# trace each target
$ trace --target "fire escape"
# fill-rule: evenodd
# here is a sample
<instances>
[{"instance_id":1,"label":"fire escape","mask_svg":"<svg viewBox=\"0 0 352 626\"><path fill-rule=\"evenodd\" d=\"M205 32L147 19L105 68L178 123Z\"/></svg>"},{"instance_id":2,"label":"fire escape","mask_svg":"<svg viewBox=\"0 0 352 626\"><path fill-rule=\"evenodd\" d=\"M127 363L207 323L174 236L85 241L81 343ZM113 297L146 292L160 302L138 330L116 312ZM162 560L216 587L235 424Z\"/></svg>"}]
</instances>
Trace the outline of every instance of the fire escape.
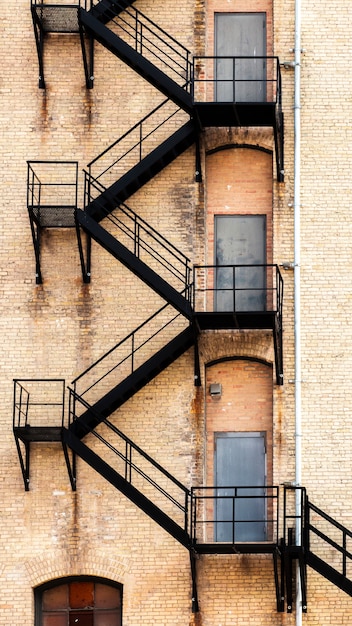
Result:
<instances>
[{"instance_id":1,"label":"fire escape","mask_svg":"<svg viewBox=\"0 0 352 626\"><path fill-rule=\"evenodd\" d=\"M193 266L185 255L127 206L126 201L138 190L194 144L196 180L201 180L199 140L201 132L208 126L268 127L273 129L278 180L283 181L283 117L281 109L281 83L279 60L275 57L265 57L267 72L266 97L260 102L215 101L214 93L216 58L194 57L185 48L127 1L111 0L86 0L70 5L49 4L32 0L32 12L39 64L39 87L45 88L43 52L46 34L50 32L79 33L87 88L93 88L94 41L99 42L161 92L166 99L91 162L85 172L84 205L80 210L77 200L78 163L28 162L27 202L35 252L37 283L42 283L40 241L43 228L67 226L76 228L83 280L90 282L91 239L95 241L163 298L165 304L71 383L67 408L64 381L15 379L14 385L13 429L25 487L29 490L31 442L52 441L62 444L72 489L76 489L76 455L84 460L170 534L189 551L192 581L192 611L199 611L196 564L201 554L267 553L273 555L277 611L292 610L293 583L292 562L299 559L304 603L306 608L306 566L311 566L352 596L352 583L347 576L347 560L352 557L346 548L346 538L352 534L310 503L303 489L264 486L266 539L260 543L236 540L242 524L256 524L258 520L243 520L237 515L241 502L258 497L256 490L235 485L229 499L231 514L226 520L231 530L231 541L216 542L216 502L225 498L211 487L187 488L119 430L108 418L124 403L190 348L194 348L194 377L196 386L201 384L197 345L199 334L205 330L227 329L270 330L273 337L277 384L283 384L282 335L283 282L277 264L265 265L265 288L264 305L248 310L237 304L243 287L238 277L244 266L231 266L233 306L230 311L214 310L217 266ZM318 542L327 542L341 555L342 565L327 566L316 551L310 549ZM317 529L309 519L313 511L342 534L342 543ZM301 496L300 514L295 513L290 496L298 491ZM104 445L105 453L98 455L91 447L96 438ZM234 58L231 85L236 86L236 63Z\"/></svg>"}]
</instances>

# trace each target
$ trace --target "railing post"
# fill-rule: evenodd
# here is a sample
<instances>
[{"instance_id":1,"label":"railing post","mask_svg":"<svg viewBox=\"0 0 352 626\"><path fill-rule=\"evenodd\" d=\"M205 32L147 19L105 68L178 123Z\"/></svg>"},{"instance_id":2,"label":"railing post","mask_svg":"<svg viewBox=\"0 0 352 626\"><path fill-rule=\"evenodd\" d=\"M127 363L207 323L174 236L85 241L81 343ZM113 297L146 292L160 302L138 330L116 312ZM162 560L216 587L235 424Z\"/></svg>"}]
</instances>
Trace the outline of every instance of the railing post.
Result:
<instances>
[{"instance_id":1,"label":"railing post","mask_svg":"<svg viewBox=\"0 0 352 626\"><path fill-rule=\"evenodd\" d=\"M64 427L65 413L65 382L63 379L62 384L62 422L62 427Z\"/></svg>"},{"instance_id":2,"label":"railing post","mask_svg":"<svg viewBox=\"0 0 352 626\"><path fill-rule=\"evenodd\" d=\"M236 100L236 81L235 77L236 69L236 60L234 56L232 59L233 69L232 73L233 77L233 102L237 101Z\"/></svg>"},{"instance_id":3,"label":"railing post","mask_svg":"<svg viewBox=\"0 0 352 626\"><path fill-rule=\"evenodd\" d=\"M236 266L234 266L232 267L233 279L233 311L236 312Z\"/></svg>"},{"instance_id":4,"label":"railing post","mask_svg":"<svg viewBox=\"0 0 352 626\"><path fill-rule=\"evenodd\" d=\"M142 152L143 134L143 123L142 121L139 125L139 160L141 163L142 159Z\"/></svg>"},{"instance_id":5,"label":"railing post","mask_svg":"<svg viewBox=\"0 0 352 626\"><path fill-rule=\"evenodd\" d=\"M75 179L75 209L77 208L78 204L78 162L76 162L75 167L76 172Z\"/></svg>"},{"instance_id":6,"label":"railing post","mask_svg":"<svg viewBox=\"0 0 352 626\"><path fill-rule=\"evenodd\" d=\"M347 573L347 559L346 554L347 544L346 537L346 533L347 532L343 531L343 550L342 554L343 560L343 566L342 568L343 572L343 576L346 577Z\"/></svg>"},{"instance_id":7,"label":"railing post","mask_svg":"<svg viewBox=\"0 0 352 626\"><path fill-rule=\"evenodd\" d=\"M135 372L134 371L134 359L135 341L135 334L133 333L131 337L131 373Z\"/></svg>"}]
</instances>

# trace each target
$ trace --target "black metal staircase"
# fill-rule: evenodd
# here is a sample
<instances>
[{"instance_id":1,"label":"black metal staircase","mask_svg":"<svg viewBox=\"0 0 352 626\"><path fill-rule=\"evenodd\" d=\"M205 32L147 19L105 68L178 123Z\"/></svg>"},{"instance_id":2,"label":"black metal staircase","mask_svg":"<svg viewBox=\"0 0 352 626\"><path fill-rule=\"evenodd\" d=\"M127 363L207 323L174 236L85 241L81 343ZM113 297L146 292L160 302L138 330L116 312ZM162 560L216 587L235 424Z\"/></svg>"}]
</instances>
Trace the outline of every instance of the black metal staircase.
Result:
<instances>
[{"instance_id":1,"label":"black metal staircase","mask_svg":"<svg viewBox=\"0 0 352 626\"><path fill-rule=\"evenodd\" d=\"M82 8L79 11L79 19L81 25L87 33L120 59L127 65L188 113L192 114L191 79L191 73L192 65L190 52L155 23L133 7L129 7L122 12L119 2L112 2L111 6L109 26L103 23L96 18L93 13Z\"/></svg>"},{"instance_id":2,"label":"black metal staircase","mask_svg":"<svg viewBox=\"0 0 352 626\"><path fill-rule=\"evenodd\" d=\"M303 487L283 486L283 507L280 506L282 488L275 486L264 486L262 490L266 514L265 524L266 534L265 540L244 542L236 539L236 526L255 524L260 520L238 517L238 503L243 499L258 498L258 487L232 486L230 495L223 495L214 487L187 487L125 435L108 418L102 419L100 403L91 404L85 399L92 391L88 387L80 397L75 390L76 383L70 391L71 396L67 418L65 413L64 380L30 380L15 380L13 416L13 428L26 491L29 487L30 443L35 442L59 442L63 447L72 489L76 489L76 455L80 457L190 552L192 587L192 605L194 612L199 609L198 603L196 562L200 555L223 554L271 554L273 558L277 611L293 612L294 598L295 565L298 561L301 582L303 612L307 611L307 575L309 566L352 597L352 531L347 528L310 502ZM233 512L222 520L214 513L218 498L234 501L227 510ZM225 523L233 528L232 539L225 541L217 540L217 525ZM97 439L100 443L98 455L94 443ZM85 411L79 415L76 407L84 407ZM92 429L99 423L99 430Z\"/></svg>"},{"instance_id":3,"label":"black metal staircase","mask_svg":"<svg viewBox=\"0 0 352 626\"><path fill-rule=\"evenodd\" d=\"M70 399L71 429L77 436L82 437L115 411L125 402L152 380L185 352L195 344L196 337L193 327L185 324L183 316L175 313L170 305L165 305L136 329L93 364L73 381L70 390Z\"/></svg>"},{"instance_id":4,"label":"black metal staircase","mask_svg":"<svg viewBox=\"0 0 352 626\"><path fill-rule=\"evenodd\" d=\"M281 599L284 574L288 569L281 569L281 587L277 565L278 557L286 565L288 552L279 539L279 500L277 487L265 487L265 497L270 514L266 522L271 528L267 541L252 543L219 543L214 540L214 519L210 521L211 537L204 535L200 522L205 501L195 489L188 489L122 433L108 420L109 416L191 347L197 348L197 333L211 329L243 329L272 330L274 339L277 383L283 383L282 340L282 279L277 266L266 266L265 307L259 310L215 311L212 304L197 310L196 274L192 276L189 259L126 205L125 201L192 145L197 143L201 130L207 126L268 126L274 129L278 175L278 180L283 180L283 119L281 109L281 81L278 60L272 57L274 80L270 79L272 89L264 103L204 102L203 96L207 89L197 73L204 61L199 57L193 59L188 50L125 0L82 0L67 8L58 22L58 6L51 8L38 0L31 0L40 69L40 87L44 87L43 52L44 35L59 24L57 32L79 32L81 39L87 87L93 87L93 40L98 41L167 97L164 101L90 163L85 174L85 195L84 210L78 209L76 196L73 203L65 203L67 225L76 225L84 280L88 283L90 275L90 239L94 240L162 297L167 303L74 380L69 390L68 420L65 419L64 402L33 401L24 381L15 380L13 430L26 491L29 489L30 452L32 442L61 442L72 488L76 490L76 458L77 454L172 536L190 551L194 611L198 610L195 555L206 554L265 553L273 555L278 610L283 610ZM36 254L37 283L42 281L40 266L40 233L42 227L61 226L60 204L50 197L46 205L43 198L47 186L28 163L28 205ZM48 406L60 406L62 402L62 419L57 423L46 421ZM30 419L32 407L44 407L38 424ZM96 437L103 444L106 455L99 456L93 448ZM195 381L200 384L198 356L195 348ZM87 234L87 252L84 256L81 230ZM216 284L207 284L206 290L216 291ZM243 497L236 486L234 499ZM320 566L311 553L310 563ZM234 281L232 288L235 297L237 289ZM146 463L151 469L151 474L144 469ZM198 157L195 170L200 170Z\"/></svg>"},{"instance_id":5,"label":"black metal staircase","mask_svg":"<svg viewBox=\"0 0 352 626\"><path fill-rule=\"evenodd\" d=\"M193 144L196 138L194 125L192 121L188 121L179 128L171 135L142 158L125 173L120 176L111 184L102 182L108 177L106 173L114 174L110 171L113 165L104 170L104 178L101 174L95 178L92 173L92 166L96 165L98 158L88 165L89 170L86 174L86 193L85 212L98 222L136 192ZM140 129L152 114L137 124ZM128 131L131 136L136 127ZM112 148L103 151L106 158L106 152ZM144 142L142 137L138 142ZM112 146L116 148L116 141Z\"/></svg>"}]
</instances>

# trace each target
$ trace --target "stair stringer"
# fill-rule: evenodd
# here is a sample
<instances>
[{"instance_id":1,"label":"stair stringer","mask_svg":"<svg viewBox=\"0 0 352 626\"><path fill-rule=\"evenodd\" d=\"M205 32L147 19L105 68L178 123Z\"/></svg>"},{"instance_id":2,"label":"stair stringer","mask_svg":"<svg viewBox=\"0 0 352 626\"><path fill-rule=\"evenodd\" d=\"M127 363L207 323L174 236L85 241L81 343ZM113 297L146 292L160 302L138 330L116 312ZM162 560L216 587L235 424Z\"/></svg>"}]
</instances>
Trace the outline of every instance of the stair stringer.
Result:
<instances>
[{"instance_id":1,"label":"stair stringer","mask_svg":"<svg viewBox=\"0 0 352 626\"><path fill-rule=\"evenodd\" d=\"M71 448L71 450L77 454L90 466L141 509L145 513L165 530L182 545L188 549L191 547L191 540L189 534L158 507L152 501L147 498L102 459L68 429L62 428L62 441Z\"/></svg>"},{"instance_id":2,"label":"stair stringer","mask_svg":"<svg viewBox=\"0 0 352 626\"><path fill-rule=\"evenodd\" d=\"M145 79L157 89L183 109L192 115L193 110L192 97L188 92L141 55L92 15L80 7L79 12L79 21L89 35L93 37L102 45Z\"/></svg>"},{"instance_id":3,"label":"stair stringer","mask_svg":"<svg viewBox=\"0 0 352 626\"><path fill-rule=\"evenodd\" d=\"M312 568L318 573L324 577L343 591L352 597L352 581L342 574L325 562L319 557L309 550L305 555L306 564Z\"/></svg>"},{"instance_id":4,"label":"stair stringer","mask_svg":"<svg viewBox=\"0 0 352 626\"><path fill-rule=\"evenodd\" d=\"M98 222L102 220L111 211L131 196L154 177L192 145L196 139L196 134L194 124L191 119L164 141L130 170L103 192L97 198L92 200L86 208L86 212Z\"/></svg>"},{"instance_id":5,"label":"stair stringer","mask_svg":"<svg viewBox=\"0 0 352 626\"><path fill-rule=\"evenodd\" d=\"M119 0L118 5L112 0L100 0L100 2L92 7L89 12L101 22L104 24L108 23L112 18L112 14L116 16L117 15L127 8L132 5L135 0Z\"/></svg>"},{"instance_id":6,"label":"stair stringer","mask_svg":"<svg viewBox=\"0 0 352 626\"><path fill-rule=\"evenodd\" d=\"M108 252L117 259L144 282L188 319L191 319L193 314L191 304L187 299L134 254L131 252L114 237L86 213L81 210L77 210L76 215L77 222L83 229L87 233Z\"/></svg>"},{"instance_id":7,"label":"stair stringer","mask_svg":"<svg viewBox=\"0 0 352 626\"><path fill-rule=\"evenodd\" d=\"M77 437L82 438L116 410L149 382L155 378L159 373L165 369L191 347L196 341L195 333L193 327L189 326L174 338L131 374L118 384L93 405L87 409L82 415L71 424L70 429ZM82 403L86 406L84 399Z\"/></svg>"}]
</instances>

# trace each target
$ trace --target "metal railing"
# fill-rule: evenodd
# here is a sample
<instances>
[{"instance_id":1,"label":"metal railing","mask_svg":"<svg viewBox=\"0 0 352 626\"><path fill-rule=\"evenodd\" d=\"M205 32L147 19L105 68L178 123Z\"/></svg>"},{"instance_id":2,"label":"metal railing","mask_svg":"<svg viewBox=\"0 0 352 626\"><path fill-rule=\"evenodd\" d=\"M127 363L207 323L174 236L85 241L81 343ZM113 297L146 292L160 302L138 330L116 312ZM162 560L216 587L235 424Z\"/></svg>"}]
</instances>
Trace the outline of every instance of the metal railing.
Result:
<instances>
[{"instance_id":1,"label":"metal railing","mask_svg":"<svg viewBox=\"0 0 352 626\"><path fill-rule=\"evenodd\" d=\"M283 504L283 538L285 546L290 546L295 545L300 547L305 546L306 540L306 530L305 526L306 508L306 488L293 485L284 485Z\"/></svg>"},{"instance_id":2,"label":"metal railing","mask_svg":"<svg viewBox=\"0 0 352 626\"><path fill-rule=\"evenodd\" d=\"M55 227L60 226L73 227L75 224L74 215L77 208L78 196L78 161L50 161L27 161L27 206L31 218L35 221L37 225L44 227Z\"/></svg>"},{"instance_id":3,"label":"metal railing","mask_svg":"<svg viewBox=\"0 0 352 626\"><path fill-rule=\"evenodd\" d=\"M91 365L72 381L70 391L73 395L70 407L70 421L79 417L79 410L85 401L91 406L132 373L167 344L174 337L189 325L182 315L176 313L174 308L167 304L157 311ZM79 403L76 407L76 400L79 396Z\"/></svg>"},{"instance_id":4,"label":"metal railing","mask_svg":"<svg viewBox=\"0 0 352 626\"><path fill-rule=\"evenodd\" d=\"M268 542L277 544L279 537L279 486L230 486L225 487L213 486L192 487L191 492L192 511L191 520L191 536L194 543L229 543Z\"/></svg>"},{"instance_id":5,"label":"metal railing","mask_svg":"<svg viewBox=\"0 0 352 626\"><path fill-rule=\"evenodd\" d=\"M24 428L28 426L37 427L62 427L65 422L65 380L61 379L14 379L13 414L13 428Z\"/></svg>"},{"instance_id":6,"label":"metal railing","mask_svg":"<svg viewBox=\"0 0 352 626\"><path fill-rule=\"evenodd\" d=\"M282 316L283 296L283 280L278 265L274 264L238 264L234 265L196 265L193 269L194 308L196 312L206 311L211 312L224 312L228 311L235 312L275 312Z\"/></svg>"},{"instance_id":7,"label":"metal railing","mask_svg":"<svg viewBox=\"0 0 352 626\"><path fill-rule=\"evenodd\" d=\"M188 533L189 531L190 491L167 470L163 467L108 420L104 420L101 424L99 430L92 431L81 421L82 426L96 439L104 445L99 448L99 456L106 463L138 491L142 498L150 501ZM89 410L94 415L94 410L82 397L72 393L71 399L75 404L79 403L85 411ZM139 497L136 493L136 504Z\"/></svg>"},{"instance_id":8,"label":"metal railing","mask_svg":"<svg viewBox=\"0 0 352 626\"><path fill-rule=\"evenodd\" d=\"M73 8L82 8L86 10L90 10L93 6L99 4L100 0L55 0L57 1L49 0L31 0L31 7L49 7L62 8L64 9L68 7Z\"/></svg>"},{"instance_id":9,"label":"metal railing","mask_svg":"<svg viewBox=\"0 0 352 626\"><path fill-rule=\"evenodd\" d=\"M189 119L188 115L167 98L104 150L87 165L88 172L86 172L87 184L91 178L95 185L101 185L101 190L106 189L139 163L183 124ZM88 184L87 188L86 204L95 196L90 197Z\"/></svg>"},{"instance_id":10,"label":"metal railing","mask_svg":"<svg viewBox=\"0 0 352 626\"><path fill-rule=\"evenodd\" d=\"M281 107L281 73L279 59L275 56L260 57L256 56L225 56L221 57L209 56L194 56L193 60L192 77L192 95L194 103L219 102L275 103Z\"/></svg>"},{"instance_id":11,"label":"metal railing","mask_svg":"<svg viewBox=\"0 0 352 626\"><path fill-rule=\"evenodd\" d=\"M110 18L109 27L128 44L132 47L146 59L166 74L173 80L188 91L190 91L190 86L192 66L191 56L187 48L180 43L140 11L131 6L126 7L125 3L114 0L114 6L120 8L121 12L117 15L113 8L105 13Z\"/></svg>"},{"instance_id":12,"label":"metal railing","mask_svg":"<svg viewBox=\"0 0 352 626\"><path fill-rule=\"evenodd\" d=\"M139 259L171 285L177 291L184 294L185 298L190 302L192 294L191 286L192 272L189 258L155 229L140 217L124 203L119 205L112 214L106 207L103 201L98 199L96 205L105 216L105 224L109 222L108 230L119 242ZM90 179L90 193L95 185Z\"/></svg>"},{"instance_id":13,"label":"metal railing","mask_svg":"<svg viewBox=\"0 0 352 626\"><path fill-rule=\"evenodd\" d=\"M323 511L314 505L307 498L306 505L305 521L306 541L307 549L322 562L322 570L326 566L333 569L339 574L352 580L352 531L348 529Z\"/></svg>"}]
</instances>

